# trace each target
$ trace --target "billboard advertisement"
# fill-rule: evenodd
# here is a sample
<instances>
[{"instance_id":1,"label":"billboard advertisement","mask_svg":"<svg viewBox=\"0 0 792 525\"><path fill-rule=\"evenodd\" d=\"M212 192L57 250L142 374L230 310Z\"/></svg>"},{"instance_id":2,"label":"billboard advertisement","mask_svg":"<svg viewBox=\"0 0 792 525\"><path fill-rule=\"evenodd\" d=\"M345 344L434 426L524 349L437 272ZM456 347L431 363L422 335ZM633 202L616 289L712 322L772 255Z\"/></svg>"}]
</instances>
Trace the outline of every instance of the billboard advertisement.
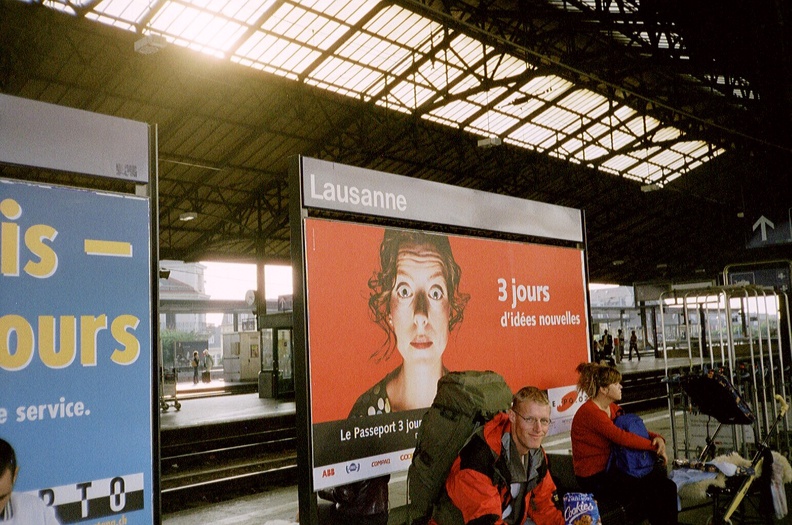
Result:
<instances>
[{"instance_id":1,"label":"billboard advertisement","mask_svg":"<svg viewBox=\"0 0 792 525\"><path fill-rule=\"evenodd\" d=\"M15 514L21 516L29 510L48 517L33 520L42 523L104 523L149 524L153 522L151 291L149 201L142 198L0 180L0 438L14 449L19 470L11 499Z\"/></svg>"},{"instance_id":2,"label":"billboard advertisement","mask_svg":"<svg viewBox=\"0 0 792 525\"><path fill-rule=\"evenodd\" d=\"M577 401L568 395L577 379L576 365L588 360L588 321L583 249L443 234L307 217L304 222L308 357L313 440L313 487L317 490L408 468L423 414L433 399L438 378L447 371L492 370L502 375L514 392L527 384L550 390L554 403L554 418L563 419Z\"/></svg>"}]
</instances>

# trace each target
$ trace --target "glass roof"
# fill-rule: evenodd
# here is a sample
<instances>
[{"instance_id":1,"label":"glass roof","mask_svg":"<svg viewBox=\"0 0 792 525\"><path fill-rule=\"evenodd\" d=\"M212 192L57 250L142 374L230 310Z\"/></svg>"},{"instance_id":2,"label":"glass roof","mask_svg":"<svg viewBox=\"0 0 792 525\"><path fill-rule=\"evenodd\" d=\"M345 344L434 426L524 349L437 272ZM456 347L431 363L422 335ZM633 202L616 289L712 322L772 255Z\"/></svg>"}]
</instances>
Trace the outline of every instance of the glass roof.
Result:
<instances>
[{"instance_id":1,"label":"glass roof","mask_svg":"<svg viewBox=\"0 0 792 525\"><path fill-rule=\"evenodd\" d=\"M74 14L76 8L89 19L146 35L159 35L171 43L250 67L465 131L477 137L498 137L507 144L544 153L659 187L724 152L714 145L684 137L684 133L624 105L619 99L609 99L548 72L537 64L486 44L469 35L398 6L374 0L110 0L44 0L46 6ZM581 0L581 8L593 0Z\"/></svg>"}]
</instances>

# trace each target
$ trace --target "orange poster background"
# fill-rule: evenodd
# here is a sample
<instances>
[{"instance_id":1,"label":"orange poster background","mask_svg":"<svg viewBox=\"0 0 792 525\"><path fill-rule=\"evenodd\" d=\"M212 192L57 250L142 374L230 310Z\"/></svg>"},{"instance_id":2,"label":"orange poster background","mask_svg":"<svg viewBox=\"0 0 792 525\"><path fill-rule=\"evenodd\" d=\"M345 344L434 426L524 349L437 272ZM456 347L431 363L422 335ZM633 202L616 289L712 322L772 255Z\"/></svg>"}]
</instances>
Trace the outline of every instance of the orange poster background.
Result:
<instances>
[{"instance_id":1,"label":"orange poster background","mask_svg":"<svg viewBox=\"0 0 792 525\"><path fill-rule=\"evenodd\" d=\"M513 391L529 383L545 389L576 383L575 365L588 359L588 328L583 271L583 252L577 249L449 235L454 257L462 270L460 290L470 295L463 321L453 330L443 357L444 365L450 370L493 370L503 375ZM379 267L379 248L385 228L316 219L305 219L306 234L308 337L313 423L345 419L358 396L400 364L401 358L396 351L388 361L378 363L370 357L385 342L385 333L371 319L368 307L368 280ZM502 318L506 312L519 312L526 316L563 315L577 316L578 324L547 326L502 326ZM550 302L524 302L512 308L512 278L519 285L544 285L550 288ZM508 285L508 301L500 302L498 278L505 279Z\"/></svg>"}]
</instances>

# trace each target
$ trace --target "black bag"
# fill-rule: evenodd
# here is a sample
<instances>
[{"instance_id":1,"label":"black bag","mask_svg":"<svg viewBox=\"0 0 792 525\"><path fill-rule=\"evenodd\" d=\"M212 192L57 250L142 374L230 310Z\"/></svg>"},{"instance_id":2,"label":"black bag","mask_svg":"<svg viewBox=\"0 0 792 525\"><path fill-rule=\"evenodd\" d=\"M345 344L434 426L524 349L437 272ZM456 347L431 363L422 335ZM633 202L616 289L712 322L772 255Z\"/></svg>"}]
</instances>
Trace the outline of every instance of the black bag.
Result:
<instances>
[{"instance_id":1,"label":"black bag","mask_svg":"<svg viewBox=\"0 0 792 525\"><path fill-rule=\"evenodd\" d=\"M206 371L202 372L202 382L207 383L209 383L211 380L211 376L209 371Z\"/></svg>"},{"instance_id":2,"label":"black bag","mask_svg":"<svg viewBox=\"0 0 792 525\"><path fill-rule=\"evenodd\" d=\"M719 422L725 424L732 424L749 425L754 423L755 417L752 411L726 376L713 369L699 373L694 373L681 377L680 382L682 387L690 398L692 403L703 413L714 418Z\"/></svg>"}]
</instances>

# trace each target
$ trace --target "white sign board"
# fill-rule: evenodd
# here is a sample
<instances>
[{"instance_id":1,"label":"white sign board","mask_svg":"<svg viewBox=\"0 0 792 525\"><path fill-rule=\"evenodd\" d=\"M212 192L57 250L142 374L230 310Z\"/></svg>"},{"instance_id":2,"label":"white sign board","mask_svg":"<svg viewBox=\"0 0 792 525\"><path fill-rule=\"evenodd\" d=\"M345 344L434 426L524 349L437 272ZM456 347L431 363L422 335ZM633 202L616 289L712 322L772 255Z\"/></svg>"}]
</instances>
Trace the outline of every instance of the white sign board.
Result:
<instances>
[{"instance_id":1,"label":"white sign board","mask_svg":"<svg viewBox=\"0 0 792 525\"><path fill-rule=\"evenodd\" d=\"M144 123L36 101L0 94L0 162L127 180L143 184L148 183L149 164L148 143L148 125Z\"/></svg>"}]
</instances>

